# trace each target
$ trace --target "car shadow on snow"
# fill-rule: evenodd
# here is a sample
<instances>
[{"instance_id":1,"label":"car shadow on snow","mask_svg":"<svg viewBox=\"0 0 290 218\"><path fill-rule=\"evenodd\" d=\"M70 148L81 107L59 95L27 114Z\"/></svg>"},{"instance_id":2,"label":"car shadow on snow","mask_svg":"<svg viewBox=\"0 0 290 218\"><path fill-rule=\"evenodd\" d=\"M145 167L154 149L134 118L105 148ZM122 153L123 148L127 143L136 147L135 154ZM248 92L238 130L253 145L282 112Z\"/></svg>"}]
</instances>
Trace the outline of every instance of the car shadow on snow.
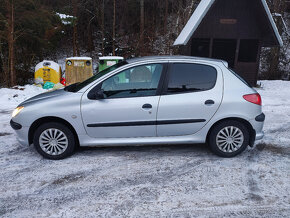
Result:
<instances>
[{"instance_id":1,"label":"car shadow on snow","mask_svg":"<svg viewBox=\"0 0 290 218\"><path fill-rule=\"evenodd\" d=\"M153 155L157 153L160 154L160 153L165 154L171 156L175 156L187 154L196 155L208 155L212 156L213 155L210 150L208 145L206 144L184 145L179 145L181 144L177 145L151 145L129 146L125 146L103 147L79 147L75 155L82 155L87 156L98 155L107 153L119 155L121 154L132 153L136 153L142 155Z\"/></svg>"},{"instance_id":2,"label":"car shadow on snow","mask_svg":"<svg viewBox=\"0 0 290 218\"><path fill-rule=\"evenodd\" d=\"M260 152L264 151L274 153L272 154L284 155L288 155L286 156L290 155L290 148L288 147L281 147L277 145L266 143L260 143L256 145L257 150Z\"/></svg>"}]
</instances>

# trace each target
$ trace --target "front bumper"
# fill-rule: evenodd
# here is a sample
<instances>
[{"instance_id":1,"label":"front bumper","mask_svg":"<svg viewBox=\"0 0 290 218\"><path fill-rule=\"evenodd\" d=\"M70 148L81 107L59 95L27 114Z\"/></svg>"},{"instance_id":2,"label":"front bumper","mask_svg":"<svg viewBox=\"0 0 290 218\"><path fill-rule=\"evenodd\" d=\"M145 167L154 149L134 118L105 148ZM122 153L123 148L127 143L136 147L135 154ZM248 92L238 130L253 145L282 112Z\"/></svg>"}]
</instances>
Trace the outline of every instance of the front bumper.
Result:
<instances>
[{"instance_id":1,"label":"front bumper","mask_svg":"<svg viewBox=\"0 0 290 218\"><path fill-rule=\"evenodd\" d=\"M10 122L10 126L15 130L20 130L22 127L22 125L13 121L12 119Z\"/></svg>"},{"instance_id":2,"label":"front bumper","mask_svg":"<svg viewBox=\"0 0 290 218\"><path fill-rule=\"evenodd\" d=\"M15 131L17 135L17 139L20 144L24 146L29 146L28 136L29 128L30 127L25 127L20 124L15 122L12 119L10 122L11 127L15 130Z\"/></svg>"}]
</instances>

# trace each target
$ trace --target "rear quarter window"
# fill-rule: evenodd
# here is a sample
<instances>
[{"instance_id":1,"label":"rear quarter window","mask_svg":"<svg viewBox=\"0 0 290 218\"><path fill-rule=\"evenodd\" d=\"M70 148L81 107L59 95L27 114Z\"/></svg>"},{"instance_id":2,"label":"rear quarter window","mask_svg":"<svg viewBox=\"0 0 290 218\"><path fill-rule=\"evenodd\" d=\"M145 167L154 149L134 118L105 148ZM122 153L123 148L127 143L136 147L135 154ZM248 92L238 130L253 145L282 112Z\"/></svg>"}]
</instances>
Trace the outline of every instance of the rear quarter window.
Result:
<instances>
[{"instance_id":1,"label":"rear quarter window","mask_svg":"<svg viewBox=\"0 0 290 218\"><path fill-rule=\"evenodd\" d=\"M235 76L240 80L246 85L251 88L253 87L244 79L238 74L236 72L229 68L229 70L233 75L234 73L234 77Z\"/></svg>"},{"instance_id":2,"label":"rear quarter window","mask_svg":"<svg viewBox=\"0 0 290 218\"><path fill-rule=\"evenodd\" d=\"M215 68L211 66L201 64L181 63L175 63L171 65L169 72L169 78L167 92L168 94L177 93L195 92L206 91L211 89L215 86L217 78L217 72Z\"/></svg>"}]
</instances>

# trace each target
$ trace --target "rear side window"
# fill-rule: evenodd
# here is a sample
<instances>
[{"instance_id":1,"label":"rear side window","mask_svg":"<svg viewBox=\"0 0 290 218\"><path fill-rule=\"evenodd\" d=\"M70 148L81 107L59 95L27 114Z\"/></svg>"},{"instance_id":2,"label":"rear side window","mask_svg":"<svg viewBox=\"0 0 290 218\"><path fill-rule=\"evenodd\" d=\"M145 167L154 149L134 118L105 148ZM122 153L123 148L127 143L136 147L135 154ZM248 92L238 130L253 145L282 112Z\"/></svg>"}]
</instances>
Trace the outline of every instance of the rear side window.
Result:
<instances>
[{"instance_id":1,"label":"rear side window","mask_svg":"<svg viewBox=\"0 0 290 218\"><path fill-rule=\"evenodd\" d=\"M172 64L171 69L169 73L169 79L167 93L169 94L176 93L197 92L209 90L215 86L217 78L217 72L215 68L207 65L198 64L180 63L175 63L177 64Z\"/></svg>"}]
</instances>

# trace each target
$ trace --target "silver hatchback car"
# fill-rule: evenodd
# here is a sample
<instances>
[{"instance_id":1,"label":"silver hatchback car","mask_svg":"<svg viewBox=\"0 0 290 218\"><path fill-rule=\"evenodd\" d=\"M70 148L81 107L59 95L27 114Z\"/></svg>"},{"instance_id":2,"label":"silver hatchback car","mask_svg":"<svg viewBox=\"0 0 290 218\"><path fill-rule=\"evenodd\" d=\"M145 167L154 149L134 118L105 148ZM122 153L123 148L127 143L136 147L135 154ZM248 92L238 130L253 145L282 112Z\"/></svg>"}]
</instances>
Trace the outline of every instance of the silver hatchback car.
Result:
<instances>
[{"instance_id":1,"label":"silver hatchback car","mask_svg":"<svg viewBox=\"0 0 290 218\"><path fill-rule=\"evenodd\" d=\"M53 159L62 159L72 154L78 146L101 146L183 144L208 143L212 151L216 154L223 157L233 157L245 150L247 146L253 146L255 141L263 138L263 127L265 116L262 112L261 96L233 71L229 69L226 61L180 56L160 56L131 59L120 63L97 74L84 82L71 85L63 89L38 95L25 101L18 106L13 113L10 124L17 134L21 144L28 145L33 144L38 152L46 158Z\"/></svg>"}]
</instances>

